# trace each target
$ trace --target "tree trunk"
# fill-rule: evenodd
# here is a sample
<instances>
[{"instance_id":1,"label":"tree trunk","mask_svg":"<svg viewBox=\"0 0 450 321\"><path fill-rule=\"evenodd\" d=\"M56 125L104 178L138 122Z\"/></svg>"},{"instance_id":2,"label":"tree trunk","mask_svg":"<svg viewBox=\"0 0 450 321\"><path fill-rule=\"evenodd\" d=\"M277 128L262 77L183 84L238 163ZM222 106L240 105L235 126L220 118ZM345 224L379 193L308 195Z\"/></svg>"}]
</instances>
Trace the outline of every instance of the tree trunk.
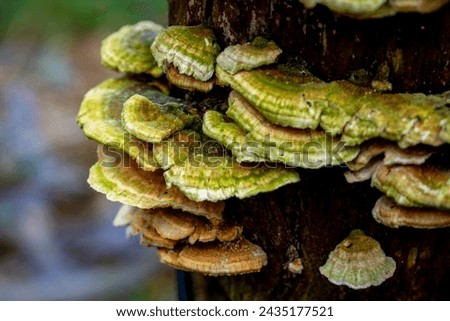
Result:
<instances>
[{"instance_id":1,"label":"tree trunk","mask_svg":"<svg viewBox=\"0 0 450 321\"><path fill-rule=\"evenodd\" d=\"M313 300L425 300L450 299L450 229L422 230L405 228L393 229L380 225L372 219L371 210L380 193L367 183L347 184L343 176L344 168L335 167L315 170L298 169L302 181L275 191L243 200L227 200L226 215L244 224L244 235L267 251L269 264L260 273L230 277L202 277L201 282L207 290L197 294L197 298L218 299ZM393 17L370 20L356 20L336 16L326 8L318 6L313 10L307 10L296 0L247 0L243 6L238 0L169 0L169 24L174 25L188 25L205 24L213 28L222 48L230 44L243 43L260 34L274 40L283 50L285 56L298 57L305 60L313 74L327 81L348 78L354 70L363 69L375 76L380 67L387 65L390 71L389 78L395 92L412 92L439 93L449 89L450 79L450 4L433 14L399 14ZM319 267L325 263L329 252L353 230L357 227L380 242L384 251L396 261L397 267L394 276L379 286L357 291L343 286L335 286L319 273ZM292 274L287 268L288 261L301 257L304 267L303 274ZM448 149L443 153L448 160ZM194 281L201 277L196 275Z\"/></svg>"}]
</instances>

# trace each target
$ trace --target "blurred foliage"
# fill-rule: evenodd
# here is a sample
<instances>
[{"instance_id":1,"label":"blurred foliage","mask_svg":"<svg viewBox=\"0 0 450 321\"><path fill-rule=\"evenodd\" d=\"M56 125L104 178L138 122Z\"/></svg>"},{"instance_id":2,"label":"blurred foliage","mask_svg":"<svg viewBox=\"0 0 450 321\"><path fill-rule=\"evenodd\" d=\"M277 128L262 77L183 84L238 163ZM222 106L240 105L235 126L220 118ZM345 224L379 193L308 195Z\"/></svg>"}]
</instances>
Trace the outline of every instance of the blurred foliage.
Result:
<instances>
[{"instance_id":1,"label":"blurred foliage","mask_svg":"<svg viewBox=\"0 0 450 321\"><path fill-rule=\"evenodd\" d=\"M39 35L45 38L56 32L71 35L96 30L113 30L125 24L129 24L148 19L164 24L167 16L167 0L79 0L75 1L59 0L1 0L0 5L0 39L4 38L10 29L13 29L14 37L25 37Z\"/></svg>"},{"instance_id":2,"label":"blurred foliage","mask_svg":"<svg viewBox=\"0 0 450 321\"><path fill-rule=\"evenodd\" d=\"M96 83L112 75L99 61L99 50L102 38L123 26L145 20L152 20L164 25L167 20L167 0L0 0L0 139L0 221L0 298L45 300L52 299L88 299L169 300L176 299L174 272L159 272L157 276L149 275L162 269L155 254L126 240L122 230L115 229L110 223L116 210L103 196L90 189L86 182L89 168L95 160L95 144L84 137L75 120L83 94Z\"/></svg>"}]
</instances>

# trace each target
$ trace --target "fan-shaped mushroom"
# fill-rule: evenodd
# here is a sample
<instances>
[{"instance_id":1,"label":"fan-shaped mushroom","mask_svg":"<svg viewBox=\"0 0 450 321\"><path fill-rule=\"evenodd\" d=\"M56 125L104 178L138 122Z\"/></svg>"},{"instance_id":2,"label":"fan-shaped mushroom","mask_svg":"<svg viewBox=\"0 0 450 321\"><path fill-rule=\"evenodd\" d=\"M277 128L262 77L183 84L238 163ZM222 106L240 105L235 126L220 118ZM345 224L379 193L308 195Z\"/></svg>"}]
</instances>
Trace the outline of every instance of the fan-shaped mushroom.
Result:
<instances>
[{"instance_id":1,"label":"fan-shaped mushroom","mask_svg":"<svg viewBox=\"0 0 450 321\"><path fill-rule=\"evenodd\" d=\"M134 74L146 73L158 78L162 74L162 70L157 64L151 53L150 46L159 32L164 29L163 27L151 21L142 21L132 25L128 25L124 26L104 39L102 42L101 53L102 65L124 73L136 73Z\"/></svg>"},{"instance_id":2,"label":"fan-shaped mushroom","mask_svg":"<svg viewBox=\"0 0 450 321\"><path fill-rule=\"evenodd\" d=\"M206 81L210 79L214 73L214 69L216 58L219 53L219 47L217 43L212 30L202 26L171 26L159 33L151 46L151 51L158 65L166 69L169 64L173 64L177 69L179 73L191 76L200 81Z\"/></svg>"},{"instance_id":3,"label":"fan-shaped mushroom","mask_svg":"<svg viewBox=\"0 0 450 321\"><path fill-rule=\"evenodd\" d=\"M417 208L400 206L394 202L390 197L382 196L376 203L372 211L372 215L376 221L386 226L394 228L398 228L402 226L425 229L441 228L450 226L450 211L446 210L440 210L433 208Z\"/></svg>"},{"instance_id":4,"label":"fan-shaped mushroom","mask_svg":"<svg viewBox=\"0 0 450 321\"><path fill-rule=\"evenodd\" d=\"M217 64L224 70L232 74L242 70L250 70L261 66L275 63L282 51L273 41L269 41L262 37L257 37L250 42L240 45L229 46L217 56Z\"/></svg>"},{"instance_id":5,"label":"fan-shaped mushroom","mask_svg":"<svg viewBox=\"0 0 450 321\"><path fill-rule=\"evenodd\" d=\"M334 250L329 255L327 262L319 269L321 274L325 276L332 283L338 285L345 285L354 289L363 289L372 286L378 286L393 275L396 267L396 263L391 257L387 257L376 240L366 235L360 230L353 230L348 237L338 244Z\"/></svg>"},{"instance_id":6,"label":"fan-shaped mushroom","mask_svg":"<svg viewBox=\"0 0 450 321\"><path fill-rule=\"evenodd\" d=\"M259 272L261 268L267 264L267 257L265 253L259 246L252 243L244 238L233 241L221 243L214 242L206 243L197 243L194 245L179 246L172 250L161 248L158 251L161 261L178 269L187 271L200 272L204 274L217 276L218 275L227 275L242 274L254 272Z\"/></svg>"}]
</instances>

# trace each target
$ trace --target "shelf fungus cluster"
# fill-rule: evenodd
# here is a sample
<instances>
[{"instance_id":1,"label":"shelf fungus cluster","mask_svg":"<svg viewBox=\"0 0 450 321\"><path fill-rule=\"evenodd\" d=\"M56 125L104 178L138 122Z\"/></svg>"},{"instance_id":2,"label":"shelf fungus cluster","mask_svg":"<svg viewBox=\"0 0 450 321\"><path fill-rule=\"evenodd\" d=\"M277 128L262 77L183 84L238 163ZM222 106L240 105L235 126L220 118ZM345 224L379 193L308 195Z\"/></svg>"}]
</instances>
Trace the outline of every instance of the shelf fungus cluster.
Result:
<instances>
[{"instance_id":1,"label":"shelf fungus cluster","mask_svg":"<svg viewBox=\"0 0 450 321\"><path fill-rule=\"evenodd\" d=\"M214 221L183 211L169 208L141 209L123 205L117 214L113 224L117 226L126 226L130 235L140 234L141 244L145 246L156 246L162 262L181 270L201 272L208 275L226 275L250 273L259 271L261 267L267 264L267 258L265 252L257 245L250 242L242 236L242 226L226 223L222 220Z\"/></svg>"},{"instance_id":2,"label":"shelf fungus cluster","mask_svg":"<svg viewBox=\"0 0 450 321\"><path fill-rule=\"evenodd\" d=\"M219 65L216 69L216 75L220 83L227 84L245 98L264 118L273 124L288 128L307 129L321 129L334 137L338 137L348 146L357 146L365 141L375 138L382 138L393 141L403 148L420 144L439 146L445 143L446 121L450 116L448 105L450 101L448 95L399 94L381 93L345 80L329 82L323 82L305 73L296 74L294 70L286 68L264 68L238 72L234 75L226 72Z\"/></svg>"},{"instance_id":3,"label":"shelf fungus cluster","mask_svg":"<svg viewBox=\"0 0 450 321\"><path fill-rule=\"evenodd\" d=\"M151 46L151 51L158 65L164 69L169 80L177 86L189 90L196 90L204 92L210 91L214 84L213 78L215 62L220 50L212 30L199 25L200 26L172 26L160 32Z\"/></svg>"},{"instance_id":4,"label":"shelf fungus cluster","mask_svg":"<svg viewBox=\"0 0 450 321\"><path fill-rule=\"evenodd\" d=\"M170 86L178 86L192 90L209 91L203 89L214 84L214 69L219 50L211 30L203 27L171 27L164 29L150 22L141 22L133 26L125 26L102 42L102 61L105 66L127 74L120 78L107 80L92 89L85 95L77 119L78 123L88 137L101 144L98 150L99 161L91 167L88 180L92 188L106 195L108 199L124 204L114 221L116 225L126 225L130 234L139 234L143 245L158 247L161 261L180 269L200 272L211 275L223 275L247 273L259 271L267 262L267 256L262 249L245 238L242 227L225 219L222 215L224 208L223 200L233 197L243 198L274 190L286 184L297 182L300 178L294 170L258 164L240 163L217 142L201 133L202 120L198 110L190 103L168 95ZM274 43L259 41L257 45L273 49ZM161 76L164 71L170 84Z\"/></svg>"},{"instance_id":5,"label":"shelf fungus cluster","mask_svg":"<svg viewBox=\"0 0 450 321\"><path fill-rule=\"evenodd\" d=\"M391 257L387 257L376 240L366 235L360 230L353 230L348 237L338 244L334 250L329 255L328 259L324 265L319 268L321 274L325 276L331 283L338 285L344 285L357 290L379 285L389 278L392 277L396 268L396 263Z\"/></svg>"},{"instance_id":6,"label":"shelf fungus cluster","mask_svg":"<svg viewBox=\"0 0 450 321\"><path fill-rule=\"evenodd\" d=\"M359 147L347 146L338 138L333 137L321 130L288 128L276 125L269 122L247 101L236 91L232 91L229 96L229 107L227 111L227 117L214 111L205 112L203 130L206 134L230 148L238 160L258 162L262 160L270 162L280 162L293 167L317 168L329 165L339 165L351 160L358 155Z\"/></svg>"},{"instance_id":7,"label":"shelf fungus cluster","mask_svg":"<svg viewBox=\"0 0 450 321\"><path fill-rule=\"evenodd\" d=\"M359 19L376 18L380 18L394 15L398 13L408 12L427 13L436 11L449 2L448 0L299 0L307 8L312 8L319 4L326 6L331 10L337 13Z\"/></svg>"},{"instance_id":8,"label":"shelf fungus cluster","mask_svg":"<svg viewBox=\"0 0 450 321\"><path fill-rule=\"evenodd\" d=\"M86 94L80 108L77 120L87 137L100 143L99 160L90 170L88 181L91 186L109 199L124 204L113 221L116 226L126 226L129 235L139 234L143 245L157 247L162 262L179 269L213 275L225 275L257 272L267 264L267 256L261 248L246 238L243 228L223 215L224 201L232 197L245 198L264 192L269 192L300 180L296 167L316 169L326 166L349 166L349 171L345 175L349 182L371 180L373 186L386 194L376 203L373 213L376 220L390 227L407 226L426 228L449 226L450 194L450 173L448 168L427 163L436 148L450 141L450 95L398 94L386 93L345 80L324 82L296 64L280 63L282 51L273 41L258 37L247 43L228 47L221 52L212 30L203 26L173 26L165 28L146 21L132 26L125 26L104 40L101 51L103 65L127 75L104 81ZM377 242L360 231L355 231L331 253L328 261L319 271L335 284L343 284L358 289L380 284L394 273L395 262L384 254ZM229 91L228 100L211 108L170 96L172 87L207 93L219 85L224 93ZM308 1L310 6L316 3L343 7L347 11L355 13L359 4L363 13L381 10L387 6L399 8L405 1L341 1ZM299 259L288 267L290 271L298 275L304 266Z\"/></svg>"},{"instance_id":9,"label":"shelf fungus cluster","mask_svg":"<svg viewBox=\"0 0 450 321\"><path fill-rule=\"evenodd\" d=\"M358 157L348 164L350 170L344 174L349 183L371 180L371 184L385 194L376 203L372 211L373 216L376 221L389 227L396 228L403 226L407 226L415 228L437 228L450 226L450 169L441 164L430 163L426 162L432 155L435 150L425 146L417 146L412 148L402 149L395 145L384 141L377 141L365 143Z\"/></svg>"},{"instance_id":10,"label":"shelf fungus cluster","mask_svg":"<svg viewBox=\"0 0 450 321\"><path fill-rule=\"evenodd\" d=\"M228 98L228 108L226 115L212 110L204 113L203 132L226 146L239 161L262 161L283 163L292 167L317 168L350 163L359 156L362 145L375 139L382 139L393 142L402 149L423 145L436 147L447 143L447 124L450 114L448 95L400 94L383 93L358 85L347 80L324 82L311 75L308 71L287 65L268 66L232 73L228 72L218 63L216 67L217 82L223 86L230 86L232 90Z\"/></svg>"}]
</instances>

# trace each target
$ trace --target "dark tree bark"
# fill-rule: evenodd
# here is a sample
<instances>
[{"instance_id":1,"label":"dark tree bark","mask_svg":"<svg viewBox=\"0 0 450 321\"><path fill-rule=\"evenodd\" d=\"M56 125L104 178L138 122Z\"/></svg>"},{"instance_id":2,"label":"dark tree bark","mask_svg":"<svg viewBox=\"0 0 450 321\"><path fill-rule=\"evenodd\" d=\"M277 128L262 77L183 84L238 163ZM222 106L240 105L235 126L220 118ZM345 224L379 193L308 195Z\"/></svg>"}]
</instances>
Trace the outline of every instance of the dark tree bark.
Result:
<instances>
[{"instance_id":1,"label":"dark tree bark","mask_svg":"<svg viewBox=\"0 0 450 321\"><path fill-rule=\"evenodd\" d=\"M211 299L320 300L374 300L423 300L450 299L450 230L390 229L375 222L371 215L371 209L381 194L367 183L347 184L343 176L344 168L326 168L317 170L298 170L302 181L273 192L242 200L228 200L225 213L243 224L245 235L264 249L268 255L269 263L260 273L234 277L206 278L201 281L208 290L198 297ZM361 21L337 16L321 6L313 10L305 10L297 0L247 0L243 6L238 0L221 1L217 0L169 0L169 24L174 25L186 25L205 24L213 28L221 46L245 42L260 34L276 41L283 50L284 59L289 56L304 59L313 73L325 80L348 78L353 71L362 68L375 75L380 67L386 63L390 70L389 79L396 92L438 93L448 90L450 82L450 5L428 15L404 14L382 19ZM318 267L325 263L329 252L355 228L360 228L380 242L384 251L395 259L397 266L394 276L380 286L356 291L343 286L335 286L319 273ZM287 263L298 256L305 266L302 274L292 274L287 269ZM439 155L448 163L448 148Z\"/></svg>"}]
</instances>

